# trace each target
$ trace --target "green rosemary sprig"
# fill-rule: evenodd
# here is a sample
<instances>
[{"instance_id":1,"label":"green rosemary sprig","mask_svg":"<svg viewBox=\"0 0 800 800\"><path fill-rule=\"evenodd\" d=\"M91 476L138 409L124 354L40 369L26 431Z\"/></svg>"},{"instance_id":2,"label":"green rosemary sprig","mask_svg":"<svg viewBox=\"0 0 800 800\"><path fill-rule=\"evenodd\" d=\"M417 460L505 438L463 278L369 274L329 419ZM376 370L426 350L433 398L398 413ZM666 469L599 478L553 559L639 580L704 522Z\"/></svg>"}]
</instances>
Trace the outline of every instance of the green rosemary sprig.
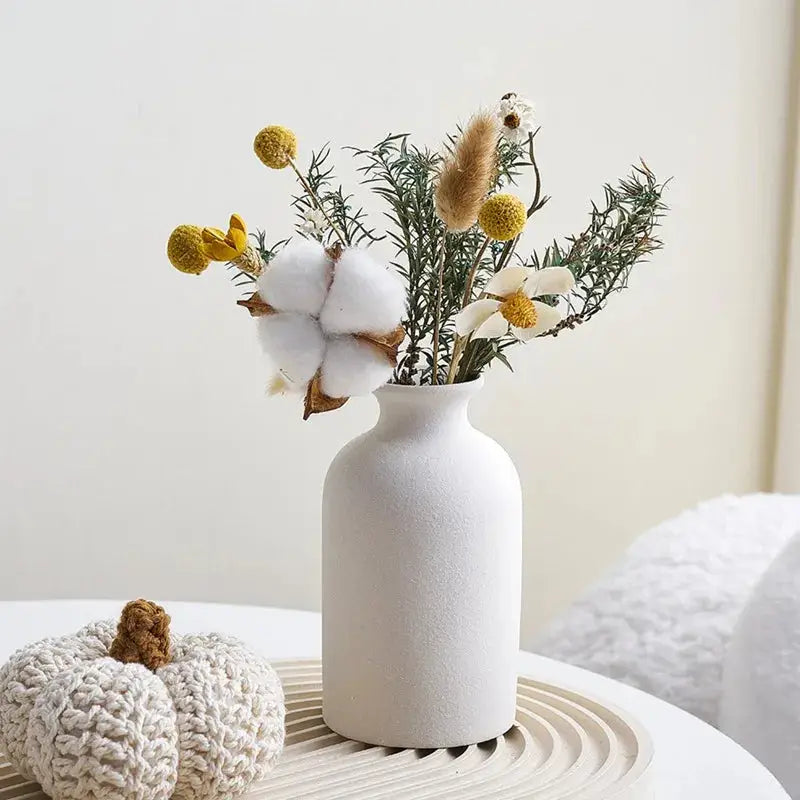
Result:
<instances>
[{"instance_id":1,"label":"green rosemary sprig","mask_svg":"<svg viewBox=\"0 0 800 800\"><path fill-rule=\"evenodd\" d=\"M255 239L258 252L266 266L271 261L289 240L288 238L279 241L270 246L266 242L266 231L262 230L257 230L255 234L250 235Z\"/></svg>"},{"instance_id":2,"label":"green rosemary sprig","mask_svg":"<svg viewBox=\"0 0 800 800\"><path fill-rule=\"evenodd\" d=\"M388 204L388 210L384 212L391 225L386 235L396 249L393 265L404 278L408 287L407 315L404 324L407 336L393 379L399 383L431 383L433 365L432 342L434 323L434 301L438 285L438 262L444 237L445 256L439 341L439 353L451 353L455 336L454 316L462 306L468 273L485 238L477 225L463 233L448 234L436 213L434 197L435 180L443 161L443 154L425 148L421 149L411 143L408 134L389 135L370 149L348 148L361 163L359 167L363 183ZM495 189L515 181L522 169L530 165L523 148L503 141L498 145L498 174ZM474 289L476 293L498 266L503 246L495 244L488 249L479 261ZM448 363L445 357L438 364L438 381L446 381ZM456 139L456 135L449 137L445 147L446 152Z\"/></svg>"},{"instance_id":3,"label":"green rosemary sprig","mask_svg":"<svg viewBox=\"0 0 800 800\"><path fill-rule=\"evenodd\" d=\"M601 209L593 203L589 223L583 232L567 239L568 247L560 247L556 241L545 250L541 260L534 251L529 265L536 267L562 264L568 266L576 277L576 288L567 299L568 312L563 322L543 335L556 336L560 331L584 323L604 308L610 295L627 288L629 276L634 265L648 260L649 255L662 248L664 244L655 232L668 208L661 198L669 181L661 183L643 161L638 165L633 166L630 175L619 181L616 187L606 184L604 188L605 204Z\"/></svg>"},{"instance_id":4,"label":"green rosemary sprig","mask_svg":"<svg viewBox=\"0 0 800 800\"><path fill-rule=\"evenodd\" d=\"M645 163L634 166L630 175L620 180L616 186L604 185L605 202L601 208L592 202L589 223L582 233L567 238L567 246L554 241L540 257L535 250L527 261L520 259L521 263L531 267L566 266L573 272L577 285L567 299L568 311L561 323L541 336L555 336L565 329L571 329L585 322L605 307L610 295L627 287L633 265L648 260L648 256L664 245L655 232L668 208L661 198L668 182L660 182ZM473 340L466 346L456 380L460 382L475 379L491 361L498 358L509 367L504 351L516 342L511 336L498 341ZM558 298L538 298L555 304Z\"/></svg>"},{"instance_id":5,"label":"green rosemary sprig","mask_svg":"<svg viewBox=\"0 0 800 800\"><path fill-rule=\"evenodd\" d=\"M408 287L407 314L404 322L407 338L395 372L395 381L402 383L414 383L416 378L429 374L432 367L432 352L425 345L426 338L433 332L433 300L435 293L436 258L444 232L444 227L436 214L433 193L433 181L442 160L441 154L412 145L407 134L389 135L370 149L349 148L361 163L358 168L364 184L385 201L389 209L383 213L391 224L386 234L396 250L393 265L404 278Z\"/></svg>"},{"instance_id":6,"label":"green rosemary sprig","mask_svg":"<svg viewBox=\"0 0 800 800\"><path fill-rule=\"evenodd\" d=\"M389 225L385 237L376 235L362 207L357 207L335 182L329 145L312 154L305 179L348 245L368 244L386 237L395 248L393 264L407 283L406 338L393 379L399 383L431 383L433 366L432 340L435 323L435 300L439 284L439 263L444 251L437 373L437 382L445 382L455 343L454 318L465 302L479 297L486 280L513 260L519 238L506 243L492 242L484 249L485 237L476 224L464 233L448 233L436 213L434 190L437 175L457 139L458 133L447 138L443 153L413 145L408 134L389 135L369 149L347 147L356 157L362 183L386 202ZM555 265L566 265L575 275L576 289L567 299L568 312L561 324L543 335L553 335L587 321L604 307L610 295L626 287L632 266L662 246L654 232L667 208L661 199L666 183L659 183L644 162L615 186L604 186L605 202L601 208L593 203L589 223L583 233L567 238L565 245L554 241L540 256L535 250L527 260L515 256L520 263L536 268ZM498 166L494 192L515 183L525 169L534 171L534 196L528 208L529 218L547 203L534 150L534 132L522 147L502 139L498 144ZM495 358L511 368L505 350L518 342L510 335L499 340L469 340L464 348L455 379L460 382L476 378ZM294 197L292 203L298 214L298 231L330 245L333 230L309 234L303 226L306 213L316 207L307 191ZM261 232L258 247L267 263L281 243L268 250ZM468 274L476 266L473 286L466 299ZM253 278L241 272L237 277L249 284ZM545 302L557 303L559 298L544 298Z\"/></svg>"},{"instance_id":7,"label":"green rosemary sprig","mask_svg":"<svg viewBox=\"0 0 800 800\"><path fill-rule=\"evenodd\" d=\"M352 202L353 195L344 193L341 185L335 185L334 167L328 163L331 155L330 145L326 144L318 151L312 153L308 169L304 176L310 188L318 198L334 225L340 230L347 245L368 245L385 237L374 234L376 230L366 225L367 215L362 207L355 207ZM300 194L293 196L291 204L296 210L297 214L296 230L300 235L310 237L327 245L333 243L334 231L328 228L321 232L307 232L304 227L306 221L305 214L317 208L308 192L304 191Z\"/></svg>"}]
</instances>

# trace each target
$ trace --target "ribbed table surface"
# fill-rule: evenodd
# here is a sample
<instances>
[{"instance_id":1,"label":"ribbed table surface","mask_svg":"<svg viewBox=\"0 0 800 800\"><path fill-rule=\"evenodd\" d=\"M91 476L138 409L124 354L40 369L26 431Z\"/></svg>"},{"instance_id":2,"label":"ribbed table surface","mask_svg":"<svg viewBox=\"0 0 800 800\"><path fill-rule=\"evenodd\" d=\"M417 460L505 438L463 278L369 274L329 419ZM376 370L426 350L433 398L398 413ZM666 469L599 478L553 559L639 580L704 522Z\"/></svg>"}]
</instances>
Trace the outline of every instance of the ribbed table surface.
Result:
<instances>
[{"instance_id":1,"label":"ribbed table surface","mask_svg":"<svg viewBox=\"0 0 800 800\"><path fill-rule=\"evenodd\" d=\"M286 695L286 748L276 769L241 800L414 800L422 798L525 800L592 800L617 796L638 800L653 799L652 747L647 733L623 713L577 693L524 678L519 680L516 723L505 735L472 746L422 750L379 747L345 739L328 729L322 718L322 674L319 660L276 662ZM0 758L0 794L4 800L44 800L40 787L21 778Z\"/></svg>"},{"instance_id":2,"label":"ribbed table surface","mask_svg":"<svg viewBox=\"0 0 800 800\"><path fill-rule=\"evenodd\" d=\"M278 768L251 796L276 799L381 798L503 798L637 800L653 798L660 800L789 800L777 782L754 758L710 726L656 698L598 675L527 653L521 653L517 725L502 738L466 748L430 751L394 750L367 746L342 739L325 728L320 713L321 688L318 663L303 661L278 665L287 691L287 748ZM177 632L223 631L242 638L256 650L273 659L317 659L320 652L320 618L314 613L276 609L164 601ZM124 603L117 601L39 601L33 602L0 602L0 661L23 644L45 636L72 632L90 620L116 617ZM0 800L37 797L30 783L24 788L8 769L0 768ZM651 741L656 755L651 768Z\"/></svg>"}]
</instances>

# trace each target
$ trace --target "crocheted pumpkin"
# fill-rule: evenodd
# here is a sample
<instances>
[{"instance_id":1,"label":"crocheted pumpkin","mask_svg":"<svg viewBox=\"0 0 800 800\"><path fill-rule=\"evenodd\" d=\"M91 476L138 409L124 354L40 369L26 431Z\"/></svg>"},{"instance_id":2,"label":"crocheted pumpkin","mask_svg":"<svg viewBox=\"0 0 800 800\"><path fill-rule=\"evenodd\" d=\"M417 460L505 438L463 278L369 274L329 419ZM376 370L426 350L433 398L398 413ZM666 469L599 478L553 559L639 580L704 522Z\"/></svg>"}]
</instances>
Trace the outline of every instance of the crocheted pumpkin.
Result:
<instances>
[{"instance_id":1,"label":"crocheted pumpkin","mask_svg":"<svg viewBox=\"0 0 800 800\"><path fill-rule=\"evenodd\" d=\"M161 607L142 599L126 605L116 631L113 622L92 623L76 634L34 643L15 653L0 670L0 747L22 776L39 782L53 800L219 800L241 793L273 767L284 745L284 708L282 686L271 666L235 639L216 634L169 637L169 618Z\"/></svg>"}]
</instances>

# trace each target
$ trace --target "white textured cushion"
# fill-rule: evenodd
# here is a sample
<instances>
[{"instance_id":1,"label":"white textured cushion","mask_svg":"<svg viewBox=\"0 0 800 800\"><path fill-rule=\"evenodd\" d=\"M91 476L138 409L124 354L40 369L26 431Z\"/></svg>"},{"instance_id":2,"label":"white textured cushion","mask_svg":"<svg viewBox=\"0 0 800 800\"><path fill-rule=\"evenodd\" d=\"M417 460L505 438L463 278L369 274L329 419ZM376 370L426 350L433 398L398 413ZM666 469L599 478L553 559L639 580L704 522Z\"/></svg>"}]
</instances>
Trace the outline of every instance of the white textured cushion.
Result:
<instances>
[{"instance_id":1,"label":"white textured cushion","mask_svg":"<svg viewBox=\"0 0 800 800\"><path fill-rule=\"evenodd\" d=\"M735 623L753 587L785 543L800 527L800 497L760 494L741 497L725 496L704 503L646 532L633 544L617 567L587 592L545 630L534 644L535 651L628 683L679 706L716 726L724 658Z\"/></svg>"},{"instance_id":2,"label":"white textured cushion","mask_svg":"<svg viewBox=\"0 0 800 800\"><path fill-rule=\"evenodd\" d=\"M736 625L725 662L723 688L720 712L720 728L747 749L772 771L793 798L800 798L800 533L798 533L772 563L753 591Z\"/></svg>"}]
</instances>

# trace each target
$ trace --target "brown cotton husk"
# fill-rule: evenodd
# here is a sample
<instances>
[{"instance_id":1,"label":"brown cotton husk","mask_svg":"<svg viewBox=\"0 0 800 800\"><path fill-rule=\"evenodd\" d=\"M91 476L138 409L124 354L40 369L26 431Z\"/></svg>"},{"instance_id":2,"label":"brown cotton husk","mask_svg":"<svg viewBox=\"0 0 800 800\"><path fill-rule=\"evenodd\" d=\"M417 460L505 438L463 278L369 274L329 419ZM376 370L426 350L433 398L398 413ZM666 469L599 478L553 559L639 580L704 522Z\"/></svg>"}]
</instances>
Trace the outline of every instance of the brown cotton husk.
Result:
<instances>
[{"instance_id":1,"label":"brown cotton husk","mask_svg":"<svg viewBox=\"0 0 800 800\"><path fill-rule=\"evenodd\" d=\"M486 113L480 113L473 117L463 132L452 153L446 160L440 174L435 191L436 212L450 232L459 232L467 230L476 222L481 205L490 190L496 174L497 162L497 142L499 131L498 123L494 116Z\"/></svg>"},{"instance_id":2,"label":"brown cotton husk","mask_svg":"<svg viewBox=\"0 0 800 800\"><path fill-rule=\"evenodd\" d=\"M337 241L332 244L325 249L325 252L330 259L334 263L338 262L342 255L344 250L342 243Z\"/></svg>"},{"instance_id":3,"label":"brown cotton husk","mask_svg":"<svg viewBox=\"0 0 800 800\"><path fill-rule=\"evenodd\" d=\"M321 373L318 371L309 383L305 398L303 419L306 420L313 414L318 413L322 413L340 408L348 401L349 397L333 398L325 394L321 388Z\"/></svg>"},{"instance_id":4,"label":"brown cotton husk","mask_svg":"<svg viewBox=\"0 0 800 800\"><path fill-rule=\"evenodd\" d=\"M363 333L356 334L355 338L371 345L378 349L387 359L394 366L396 366L399 348L406 335L405 329L400 325L388 334L382 335Z\"/></svg>"},{"instance_id":5,"label":"brown cotton husk","mask_svg":"<svg viewBox=\"0 0 800 800\"><path fill-rule=\"evenodd\" d=\"M237 301L237 305L247 308L253 317L264 316L270 314L275 313L275 309L263 300L256 291L247 299Z\"/></svg>"},{"instance_id":6,"label":"brown cotton husk","mask_svg":"<svg viewBox=\"0 0 800 800\"><path fill-rule=\"evenodd\" d=\"M312 414L323 413L337 409L344 405L350 397L330 397L321 390L321 371L318 370L308 385L305 397L303 420L307 420ZM405 329L401 325L386 334L360 333L354 334L354 338L370 345L379 351L392 365L396 367L399 347L406 335Z\"/></svg>"}]
</instances>

